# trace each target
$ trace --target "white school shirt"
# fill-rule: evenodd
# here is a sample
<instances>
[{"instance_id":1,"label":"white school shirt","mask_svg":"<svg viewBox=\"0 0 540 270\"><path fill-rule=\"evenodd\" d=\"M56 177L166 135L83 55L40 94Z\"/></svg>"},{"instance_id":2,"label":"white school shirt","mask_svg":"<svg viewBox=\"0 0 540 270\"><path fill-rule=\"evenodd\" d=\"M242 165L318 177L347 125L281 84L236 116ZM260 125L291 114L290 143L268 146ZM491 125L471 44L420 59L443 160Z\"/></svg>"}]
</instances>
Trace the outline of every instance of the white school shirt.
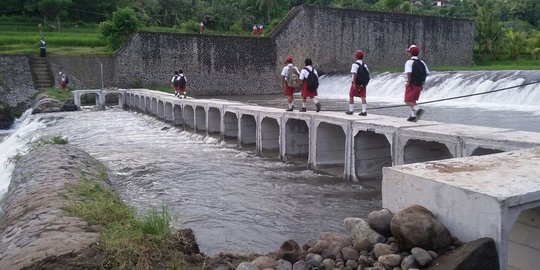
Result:
<instances>
[{"instance_id":1,"label":"white school shirt","mask_svg":"<svg viewBox=\"0 0 540 270\"><path fill-rule=\"evenodd\" d=\"M184 78L186 81L187 83L187 78L185 78L185 76L184 76L182 72L181 74L173 76L171 80L171 83L173 83L175 79L176 76L179 76L179 80L181 77L184 77Z\"/></svg>"},{"instance_id":2,"label":"white school shirt","mask_svg":"<svg viewBox=\"0 0 540 270\"><path fill-rule=\"evenodd\" d=\"M307 78L309 74L309 72L303 68L300 73L299 79L302 80L307 79ZM316 70L311 66L307 66L304 68L307 68L318 76L318 74Z\"/></svg>"},{"instance_id":3,"label":"white school shirt","mask_svg":"<svg viewBox=\"0 0 540 270\"><path fill-rule=\"evenodd\" d=\"M361 65L363 65L363 61L361 60L357 60L356 62L352 64L351 69L351 73L356 74L358 70L359 66L359 65L355 64L357 63ZM365 67L368 72L369 72L369 70L367 65L366 63ZM351 76L354 78L354 75Z\"/></svg>"},{"instance_id":4,"label":"white school shirt","mask_svg":"<svg viewBox=\"0 0 540 270\"><path fill-rule=\"evenodd\" d=\"M287 78L289 69L291 68L295 68L298 73L299 74L300 74L299 70L291 63L287 64L289 65L284 66L283 70L282 68L281 76L285 77L285 79Z\"/></svg>"},{"instance_id":5,"label":"white school shirt","mask_svg":"<svg viewBox=\"0 0 540 270\"><path fill-rule=\"evenodd\" d=\"M411 59L407 60L405 64L404 71L405 74L410 73L412 73L413 60L418 59L420 59L416 56L412 56ZM430 73L430 72L427 65L426 65L424 61L421 60L421 61L424 65L426 70L426 75L429 75Z\"/></svg>"}]
</instances>

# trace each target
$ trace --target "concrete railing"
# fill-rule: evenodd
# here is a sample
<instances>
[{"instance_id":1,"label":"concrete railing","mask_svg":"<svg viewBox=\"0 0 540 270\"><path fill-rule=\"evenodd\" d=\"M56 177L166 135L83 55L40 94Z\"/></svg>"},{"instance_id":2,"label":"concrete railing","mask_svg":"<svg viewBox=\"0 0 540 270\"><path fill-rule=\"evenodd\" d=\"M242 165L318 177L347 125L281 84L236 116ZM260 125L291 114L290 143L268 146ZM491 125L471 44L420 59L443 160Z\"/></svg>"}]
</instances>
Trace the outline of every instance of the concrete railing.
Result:
<instances>
[{"instance_id":1,"label":"concrete railing","mask_svg":"<svg viewBox=\"0 0 540 270\"><path fill-rule=\"evenodd\" d=\"M80 109L81 105L81 97L85 95L95 95L95 104L99 110L105 110L106 102L106 96L111 94L114 95L118 95L119 107L123 107L124 102L125 98L125 90L111 90L96 89L92 90L77 90L73 91L74 100L74 104Z\"/></svg>"}]
</instances>

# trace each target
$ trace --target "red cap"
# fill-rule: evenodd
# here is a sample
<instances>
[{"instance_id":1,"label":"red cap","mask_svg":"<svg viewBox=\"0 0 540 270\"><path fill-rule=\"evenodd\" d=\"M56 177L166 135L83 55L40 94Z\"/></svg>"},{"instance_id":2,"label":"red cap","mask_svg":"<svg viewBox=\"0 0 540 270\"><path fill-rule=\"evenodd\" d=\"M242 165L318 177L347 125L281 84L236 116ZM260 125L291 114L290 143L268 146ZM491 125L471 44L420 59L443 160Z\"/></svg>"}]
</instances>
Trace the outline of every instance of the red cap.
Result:
<instances>
[{"instance_id":1,"label":"red cap","mask_svg":"<svg viewBox=\"0 0 540 270\"><path fill-rule=\"evenodd\" d=\"M285 59L285 64L290 63L294 62L293 61L292 57L291 56L287 56Z\"/></svg>"},{"instance_id":2,"label":"red cap","mask_svg":"<svg viewBox=\"0 0 540 270\"><path fill-rule=\"evenodd\" d=\"M358 59L363 59L364 53L362 50L357 50L354 55L356 55L354 56Z\"/></svg>"},{"instance_id":3,"label":"red cap","mask_svg":"<svg viewBox=\"0 0 540 270\"><path fill-rule=\"evenodd\" d=\"M419 47L416 46L416 45L412 45L407 49L409 50L406 50L414 56L418 56L418 55L420 51Z\"/></svg>"}]
</instances>

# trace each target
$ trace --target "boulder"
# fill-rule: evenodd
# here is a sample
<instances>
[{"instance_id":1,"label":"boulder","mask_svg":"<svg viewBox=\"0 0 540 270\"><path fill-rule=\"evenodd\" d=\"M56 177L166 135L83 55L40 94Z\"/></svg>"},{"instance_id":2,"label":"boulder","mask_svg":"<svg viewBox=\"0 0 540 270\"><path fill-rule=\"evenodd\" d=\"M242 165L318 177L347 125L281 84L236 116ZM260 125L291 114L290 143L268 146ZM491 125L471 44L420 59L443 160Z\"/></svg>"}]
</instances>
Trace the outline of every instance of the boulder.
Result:
<instances>
[{"instance_id":1,"label":"boulder","mask_svg":"<svg viewBox=\"0 0 540 270\"><path fill-rule=\"evenodd\" d=\"M346 218L344 221L345 226L350 236L354 241L366 238L372 243L377 243L382 242L386 239L371 228L368 222L363 219L359 218Z\"/></svg>"},{"instance_id":2,"label":"boulder","mask_svg":"<svg viewBox=\"0 0 540 270\"><path fill-rule=\"evenodd\" d=\"M301 256L302 256L303 252L301 248L298 243L293 240L287 240L281 245L279 249L276 253L276 258L279 259L283 259L293 264L300 260Z\"/></svg>"},{"instance_id":3,"label":"boulder","mask_svg":"<svg viewBox=\"0 0 540 270\"><path fill-rule=\"evenodd\" d=\"M486 270L499 270L499 259L495 243L492 238L481 238L467 243L454 250L441 254L432 263L426 270L475 270L479 269Z\"/></svg>"},{"instance_id":4,"label":"boulder","mask_svg":"<svg viewBox=\"0 0 540 270\"><path fill-rule=\"evenodd\" d=\"M418 205L413 205L402 210L396 214L394 216L391 221L391 231L394 238L398 241L399 245L402 250L409 250L415 247L420 247L427 250L439 250L452 245L453 241L452 236L446 227L436 219L434 215L429 210L422 206Z\"/></svg>"},{"instance_id":5,"label":"boulder","mask_svg":"<svg viewBox=\"0 0 540 270\"><path fill-rule=\"evenodd\" d=\"M63 103L55 99L49 98L42 98L34 104L32 114L41 113L54 112L58 112L62 111Z\"/></svg>"},{"instance_id":6,"label":"boulder","mask_svg":"<svg viewBox=\"0 0 540 270\"><path fill-rule=\"evenodd\" d=\"M368 223L372 229L384 236L388 236L391 234L390 225L391 220L393 216L393 213L389 210L385 208L378 211L374 211L368 214L367 218Z\"/></svg>"}]
</instances>

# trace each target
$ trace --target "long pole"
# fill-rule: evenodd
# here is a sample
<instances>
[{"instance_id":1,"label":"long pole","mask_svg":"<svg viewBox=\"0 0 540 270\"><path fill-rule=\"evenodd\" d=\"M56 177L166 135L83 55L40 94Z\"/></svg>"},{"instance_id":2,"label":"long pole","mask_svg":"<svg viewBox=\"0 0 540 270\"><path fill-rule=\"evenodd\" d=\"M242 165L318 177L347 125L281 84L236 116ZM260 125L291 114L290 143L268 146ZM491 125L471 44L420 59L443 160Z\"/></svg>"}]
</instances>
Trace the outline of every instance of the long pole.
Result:
<instances>
[{"instance_id":1,"label":"long pole","mask_svg":"<svg viewBox=\"0 0 540 270\"><path fill-rule=\"evenodd\" d=\"M101 76L101 89L104 89L104 85L103 70L103 63L102 65L101 61L97 60L100 62Z\"/></svg>"}]
</instances>

